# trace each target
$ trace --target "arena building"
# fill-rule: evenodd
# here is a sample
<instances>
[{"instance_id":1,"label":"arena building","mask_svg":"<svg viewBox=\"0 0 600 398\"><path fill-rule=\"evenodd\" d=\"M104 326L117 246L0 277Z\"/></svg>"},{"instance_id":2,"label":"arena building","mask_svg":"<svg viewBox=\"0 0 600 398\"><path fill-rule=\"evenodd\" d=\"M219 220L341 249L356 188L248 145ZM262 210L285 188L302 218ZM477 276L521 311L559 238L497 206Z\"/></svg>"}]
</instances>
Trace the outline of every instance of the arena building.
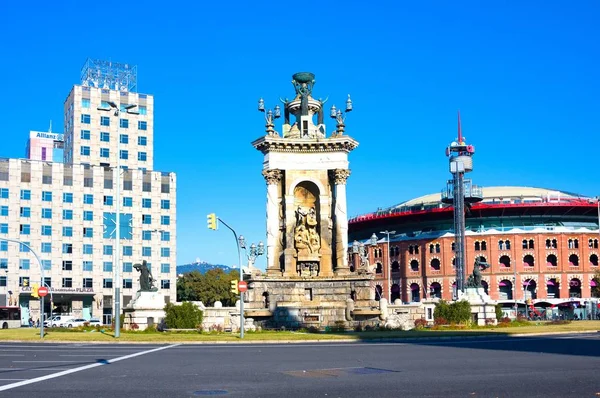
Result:
<instances>
[{"instance_id":1,"label":"arena building","mask_svg":"<svg viewBox=\"0 0 600 398\"><path fill-rule=\"evenodd\" d=\"M476 257L492 266L483 272L484 288L491 298L498 301L508 308L519 306L542 311L548 308L562 308L572 316L585 316L580 310L600 295L600 282L597 277L600 209L599 200L567 192L529 187L489 187L482 189L482 200L467 207L466 214L466 274L472 273ZM357 263L359 241L365 250L369 263L376 264L374 286L376 298L385 297L392 301L415 302L428 298L453 299L456 287L456 272L454 266L455 237L453 230L453 206L443 203L441 194L431 194L349 219L349 241L355 241L352 260Z\"/></svg>"}]
</instances>

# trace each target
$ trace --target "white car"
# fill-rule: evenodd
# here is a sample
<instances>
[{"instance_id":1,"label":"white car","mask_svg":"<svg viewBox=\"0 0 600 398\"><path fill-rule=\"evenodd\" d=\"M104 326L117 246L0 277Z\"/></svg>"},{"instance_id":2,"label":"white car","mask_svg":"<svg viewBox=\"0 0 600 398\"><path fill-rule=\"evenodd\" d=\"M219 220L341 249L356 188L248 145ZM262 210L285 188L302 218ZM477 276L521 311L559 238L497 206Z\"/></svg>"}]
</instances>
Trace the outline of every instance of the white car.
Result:
<instances>
[{"instance_id":1,"label":"white car","mask_svg":"<svg viewBox=\"0 0 600 398\"><path fill-rule=\"evenodd\" d=\"M83 326L83 324L88 321L87 320L82 318L72 318L71 316L71 319L67 319L57 324L57 326L62 327L67 327L69 328Z\"/></svg>"},{"instance_id":2,"label":"white car","mask_svg":"<svg viewBox=\"0 0 600 398\"><path fill-rule=\"evenodd\" d=\"M58 315L54 315L56 316L52 316L49 320L44 321L44 326L56 327L60 327L64 323L69 320L71 320L75 318L72 316Z\"/></svg>"}]
</instances>

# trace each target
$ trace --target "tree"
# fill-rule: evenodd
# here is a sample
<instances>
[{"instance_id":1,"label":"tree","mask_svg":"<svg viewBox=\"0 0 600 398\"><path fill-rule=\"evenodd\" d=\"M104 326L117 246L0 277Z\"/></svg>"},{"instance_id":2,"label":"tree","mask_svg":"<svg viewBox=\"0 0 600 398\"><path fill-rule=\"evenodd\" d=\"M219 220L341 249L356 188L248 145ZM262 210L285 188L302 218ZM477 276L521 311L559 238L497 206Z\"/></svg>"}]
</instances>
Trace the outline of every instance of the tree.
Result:
<instances>
[{"instance_id":1,"label":"tree","mask_svg":"<svg viewBox=\"0 0 600 398\"><path fill-rule=\"evenodd\" d=\"M217 301L221 301L224 306L233 306L237 300L237 296L230 292L230 282L233 280L239 280L239 275L238 271L233 271L229 273L225 273L222 269L218 268L207 271L203 276L199 271L194 271L184 275L177 280L177 297L178 301L201 301L204 305L211 306Z\"/></svg>"},{"instance_id":2,"label":"tree","mask_svg":"<svg viewBox=\"0 0 600 398\"><path fill-rule=\"evenodd\" d=\"M596 269L596 270L592 279L596 282L596 286L591 287L591 297L594 297L599 298L600 296L600 269Z\"/></svg>"}]
</instances>

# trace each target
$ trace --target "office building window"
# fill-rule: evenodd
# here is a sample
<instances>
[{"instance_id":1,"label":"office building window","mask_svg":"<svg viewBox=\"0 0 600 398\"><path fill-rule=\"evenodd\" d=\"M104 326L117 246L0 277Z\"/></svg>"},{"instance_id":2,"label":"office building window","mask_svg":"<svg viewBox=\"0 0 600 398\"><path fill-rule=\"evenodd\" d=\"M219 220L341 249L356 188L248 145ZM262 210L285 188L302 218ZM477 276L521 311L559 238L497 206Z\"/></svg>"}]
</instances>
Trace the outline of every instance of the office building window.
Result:
<instances>
[{"instance_id":1,"label":"office building window","mask_svg":"<svg viewBox=\"0 0 600 398\"><path fill-rule=\"evenodd\" d=\"M163 215L162 217L161 215L161 225L170 225L170 216Z\"/></svg>"},{"instance_id":2,"label":"office building window","mask_svg":"<svg viewBox=\"0 0 600 398\"><path fill-rule=\"evenodd\" d=\"M83 197L83 203L86 204L93 204L93 195L91 194L84 194Z\"/></svg>"},{"instance_id":3,"label":"office building window","mask_svg":"<svg viewBox=\"0 0 600 398\"><path fill-rule=\"evenodd\" d=\"M166 199L162 199L161 202L161 209L166 210L170 209L170 200Z\"/></svg>"},{"instance_id":4,"label":"office building window","mask_svg":"<svg viewBox=\"0 0 600 398\"><path fill-rule=\"evenodd\" d=\"M69 226L63 226L63 230L62 235L64 237L72 237L73 235L73 227Z\"/></svg>"},{"instance_id":5,"label":"office building window","mask_svg":"<svg viewBox=\"0 0 600 398\"><path fill-rule=\"evenodd\" d=\"M104 245L103 248L103 254L106 255L112 255L113 253L113 246L111 245Z\"/></svg>"},{"instance_id":6,"label":"office building window","mask_svg":"<svg viewBox=\"0 0 600 398\"><path fill-rule=\"evenodd\" d=\"M51 270L51 264L52 266L51 260L45 259L43 260L41 260L43 270Z\"/></svg>"},{"instance_id":7,"label":"office building window","mask_svg":"<svg viewBox=\"0 0 600 398\"><path fill-rule=\"evenodd\" d=\"M87 210L83 212L83 220L86 221L93 221L93 211L89 211Z\"/></svg>"},{"instance_id":8,"label":"office building window","mask_svg":"<svg viewBox=\"0 0 600 398\"><path fill-rule=\"evenodd\" d=\"M81 101L81 107L84 108L90 108L90 99L88 98L82 98Z\"/></svg>"},{"instance_id":9,"label":"office building window","mask_svg":"<svg viewBox=\"0 0 600 398\"><path fill-rule=\"evenodd\" d=\"M128 150L120 150L120 158L126 160L128 159Z\"/></svg>"},{"instance_id":10,"label":"office building window","mask_svg":"<svg viewBox=\"0 0 600 398\"><path fill-rule=\"evenodd\" d=\"M82 287L85 288L93 288L93 278L83 278L82 283Z\"/></svg>"},{"instance_id":11,"label":"office building window","mask_svg":"<svg viewBox=\"0 0 600 398\"><path fill-rule=\"evenodd\" d=\"M168 263L162 263L161 266L161 273L169 273L170 271L170 264Z\"/></svg>"},{"instance_id":12,"label":"office building window","mask_svg":"<svg viewBox=\"0 0 600 398\"><path fill-rule=\"evenodd\" d=\"M108 206L112 206L113 204L113 196L104 196L104 205Z\"/></svg>"},{"instance_id":13,"label":"office building window","mask_svg":"<svg viewBox=\"0 0 600 398\"><path fill-rule=\"evenodd\" d=\"M123 272L132 272L133 268L133 266L131 262L124 262L123 265Z\"/></svg>"},{"instance_id":14,"label":"office building window","mask_svg":"<svg viewBox=\"0 0 600 398\"><path fill-rule=\"evenodd\" d=\"M30 247L30 242L22 242L25 244L20 244L19 247L19 251L23 253L27 253L30 252L29 245Z\"/></svg>"},{"instance_id":15,"label":"office building window","mask_svg":"<svg viewBox=\"0 0 600 398\"><path fill-rule=\"evenodd\" d=\"M42 194L42 201L52 202L52 192L48 191L43 191Z\"/></svg>"},{"instance_id":16,"label":"office building window","mask_svg":"<svg viewBox=\"0 0 600 398\"><path fill-rule=\"evenodd\" d=\"M86 255L92 255L93 253L93 245L91 244L83 244L83 254Z\"/></svg>"},{"instance_id":17,"label":"office building window","mask_svg":"<svg viewBox=\"0 0 600 398\"><path fill-rule=\"evenodd\" d=\"M147 214L143 214L142 217L142 224L151 224L151 215Z\"/></svg>"},{"instance_id":18,"label":"office building window","mask_svg":"<svg viewBox=\"0 0 600 398\"><path fill-rule=\"evenodd\" d=\"M72 271L72 260L63 260L62 263L62 270L65 271Z\"/></svg>"},{"instance_id":19,"label":"office building window","mask_svg":"<svg viewBox=\"0 0 600 398\"><path fill-rule=\"evenodd\" d=\"M161 241L166 241L166 242L170 241L170 232L168 231L161 231Z\"/></svg>"},{"instance_id":20,"label":"office building window","mask_svg":"<svg viewBox=\"0 0 600 398\"><path fill-rule=\"evenodd\" d=\"M80 135L81 139L84 140L90 140L91 134L90 130L81 130Z\"/></svg>"},{"instance_id":21,"label":"office building window","mask_svg":"<svg viewBox=\"0 0 600 398\"><path fill-rule=\"evenodd\" d=\"M0 216L8 216L8 206L2 205L4 206L0 206Z\"/></svg>"},{"instance_id":22,"label":"office building window","mask_svg":"<svg viewBox=\"0 0 600 398\"><path fill-rule=\"evenodd\" d=\"M72 288L72 278L62 278L62 287L65 288Z\"/></svg>"},{"instance_id":23,"label":"office building window","mask_svg":"<svg viewBox=\"0 0 600 398\"><path fill-rule=\"evenodd\" d=\"M129 124L129 123L128 119L120 119L120 127L123 128L128 128Z\"/></svg>"},{"instance_id":24,"label":"office building window","mask_svg":"<svg viewBox=\"0 0 600 398\"><path fill-rule=\"evenodd\" d=\"M20 217L26 218L30 218L31 214L31 210L30 207L20 207Z\"/></svg>"},{"instance_id":25,"label":"office building window","mask_svg":"<svg viewBox=\"0 0 600 398\"><path fill-rule=\"evenodd\" d=\"M107 158L109 157L109 149L107 148L100 148L100 157Z\"/></svg>"},{"instance_id":26,"label":"office building window","mask_svg":"<svg viewBox=\"0 0 600 398\"><path fill-rule=\"evenodd\" d=\"M113 288L113 282L112 278L104 278L103 281L103 288L107 288L109 289Z\"/></svg>"},{"instance_id":27,"label":"office building window","mask_svg":"<svg viewBox=\"0 0 600 398\"><path fill-rule=\"evenodd\" d=\"M0 251L6 252L7 250L8 252L8 241L1 240L0 243Z\"/></svg>"},{"instance_id":28,"label":"office building window","mask_svg":"<svg viewBox=\"0 0 600 398\"><path fill-rule=\"evenodd\" d=\"M0 223L0 234L7 234L8 232L8 224L6 223Z\"/></svg>"},{"instance_id":29,"label":"office building window","mask_svg":"<svg viewBox=\"0 0 600 398\"><path fill-rule=\"evenodd\" d=\"M145 106L140 105L139 107L138 105L138 109L139 115L147 115L147 107Z\"/></svg>"},{"instance_id":30,"label":"office building window","mask_svg":"<svg viewBox=\"0 0 600 398\"><path fill-rule=\"evenodd\" d=\"M8 267L8 259L6 258L1 258L0 261L0 269L7 269Z\"/></svg>"},{"instance_id":31,"label":"office building window","mask_svg":"<svg viewBox=\"0 0 600 398\"><path fill-rule=\"evenodd\" d=\"M138 121L138 128L139 130L143 130L143 131L147 130L147 122L145 121Z\"/></svg>"},{"instance_id":32,"label":"office building window","mask_svg":"<svg viewBox=\"0 0 600 398\"><path fill-rule=\"evenodd\" d=\"M31 190L26 189L22 189L20 192L20 199L23 200L30 200L31 198Z\"/></svg>"},{"instance_id":33,"label":"office building window","mask_svg":"<svg viewBox=\"0 0 600 398\"><path fill-rule=\"evenodd\" d=\"M142 256L146 257L150 257L151 255L151 247L142 247Z\"/></svg>"},{"instance_id":34,"label":"office building window","mask_svg":"<svg viewBox=\"0 0 600 398\"><path fill-rule=\"evenodd\" d=\"M50 208L42 208L42 212L41 214L43 219L51 219L52 217L52 209Z\"/></svg>"},{"instance_id":35,"label":"office building window","mask_svg":"<svg viewBox=\"0 0 600 398\"><path fill-rule=\"evenodd\" d=\"M23 235L30 235L30 225L28 224L20 224L20 234Z\"/></svg>"},{"instance_id":36,"label":"office building window","mask_svg":"<svg viewBox=\"0 0 600 398\"><path fill-rule=\"evenodd\" d=\"M80 154L83 156L89 156L90 154L90 147L88 146L81 146L80 150Z\"/></svg>"},{"instance_id":37,"label":"office building window","mask_svg":"<svg viewBox=\"0 0 600 398\"><path fill-rule=\"evenodd\" d=\"M41 245L41 252L44 253L51 253L52 251L52 246L51 242L42 242Z\"/></svg>"},{"instance_id":38,"label":"office building window","mask_svg":"<svg viewBox=\"0 0 600 398\"><path fill-rule=\"evenodd\" d=\"M146 161L147 159L147 153L145 152L138 152L138 161Z\"/></svg>"},{"instance_id":39,"label":"office building window","mask_svg":"<svg viewBox=\"0 0 600 398\"><path fill-rule=\"evenodd\" d=\"M50 225L43 225L41 228L41 234L44 236L51 236L52 234L52 226Z\"/></svg>"},{"instance_id":40,"label":"office building window","mask_svg":"<svg viewBox=\"0 0 600 398\"><path fill-rule=\"evenodd\" d=\"M170 289L170 280L161 280L161 289Z\"/></svg>"},{"instance_id":41,"label":"office building window","mask_svg":"<svg viewBox=\"0 0 600 398\"><path fill-rule=\"evenodd\" d=\"M128 144L129 142L129 138L127 134L120 134L120 143L123 144Z\"/></svg>"},{"instance_id":42,"label":"office building window","mask_svg":"<svg viewBox=\"0 0 600 398\"><path fill-rule=\"evenodd\" d=\"M123 197L123 206L126 207L132 207L132 197Z\"/></svg>"},{"instance_id":43,"label":"office building window","mask_svg":"<svg viewBox=\"0 0 600 398\"><path fill-rule=\"evenodd\" d=\"M151 199L149 198L142 198L142 207L145 208L151 208Z\"/></svg>"},{"instance_id":44,"label":"office building window","mask_svg":"<svg viewBox=\"0 0 600 398\"><path fill-rule=\"evenodd\" d=\"M63 202L66 203L73 203L73 193L63 193Z\"/></svg>"},{"instance_id":45,"label":"office building window","mask_svg":"<svg viewBox=\"0 0 600 398\"><path fill-rule=\"evenodd\" d=\"M170 248L163 248L165 247L161 248L161 257L170 257Z\"/></svg>"},{"instance_id":46,"label":"office building window","mask_svg":"<svg viewBox=\"0 0 600 398\"><path fill-rule=\"evenodd\" d=\"M63 220L72 220L73 218L73 210L70 210L66 209L64 210L63 211Z\"/></svg>"},{"instance_id":47,"label":"office building window","mask_svg":"<svg viewBox=\"0 0 600 398\"><path fill-rule=\"evenodd\" d=\"M65 254L72 254L72 244L70 243L63 243L62 246L62 253Z\"/></svg>"},{"instance_id":48,"label":"office building window","mask_svg":"<svg viewBox=\"0 0 600 398\"><path fill-rule=\"evenodd\" d=\"M126 289L131 289L132 287L132 279L123 279L123 288Z\"/></svg>"},{"instance_id":49,"label":"office building window","mask_svg":"<svg viewBox=\"0 0 600 398\"><path fill-rule=\"evenodd\" d=\"M0 188L0 198L3 199L8 199L9 197L9 189L7 188Z\"/></svg>"},{"instance_id":50,"label":"office building window","mask_svg":"<svg viewBox=\"0 0 600 398\"><path fill-rule=\"evenodd\" d=\"M7 276L0 276L0 287L5 287L7 286L7 282L8 280Z\"/></svg>"},{"instance_id":51,"label":"office building window","mask_svg":"<svg viewBox=\"0 0 600 398\"><path fill-rule=\"evenodd\" d=\"M30 268L30 260L28 259L20 259L19 262L19 269L25 270L29 270Z\"/></svg>"},{"instance_id":52,"label":"office building window","mask_svg":"<svg viewBox=\"0 0 600 398\"><path fill-rule=\"evenodd\" d=\"M100 132L100 141L103 142L110 142L110 133L108 132Z\"/></svg>"},{"instance_id":53,"label":"office building window","mask_svg":"<svg viewBox=\"0 0 600 398\"><path fill-rule=\"evenodd\" d=\"M83 271L89 272L93 271L93 265L92 261L85 260L87 261L83 261L82 266Z\"/></svg>"},{"instance_id":54,"label":"office building window","mask_svg":"<svg viewBox=\"0 0 600 398\"><path fill-rule=\"evenodd\" d=\"M106 272L112 272L113 268L113 263L108 261L104 261L106 262L103 262L103 271Z\"/></svg>"},{"instance_id":55,"label":"office building window","mask_svg":"<svg viewBox=\"0 0 600 398\"><path fill-rule=\"evenodd\" d=\"M122 248L123 256L132 256L132 252L133 252L132 246L123 246Z\"/></svg>"},{"instance_id":56,"label":"office building window","mask_svg":"<svg viewBox=\"0 0 600 398\"><path fill-rule=\"evenodd\" d=\"M91 116L88 114L81 114L81 123L86 124L90 124L91 122Z\"/></svg>"},{"instance_id":57,"label":"office building window","mask_svg":"<svg viewBox=\"0 0 600 398\"><path fill-rule=\"evenodd\" d=\"M84 227L83 230L83 237L88 238L92 238L93 236L93 228L91 227Z\"/></svg>"},{"instance_id":58,"label":"office building window","mask_svg":"<svg viewBox=\"0 0 600 398\"><path fill-rule=\"evenodd\" d=\"M148 241L152 239L152 231L148 230L144 230L143 232L142 230L142 240L148 240Z\"/></svg>"},{"instance_id":59,"label":"office building window","mask_svg":"<svg viewBox=\"0 0 600 398\"><path fill-rule=\"evenodd\" d=\"M103 126L110 126L110 118L106 116L101 116L100 119L100 125Z\"/></svg>"}]
</instances>

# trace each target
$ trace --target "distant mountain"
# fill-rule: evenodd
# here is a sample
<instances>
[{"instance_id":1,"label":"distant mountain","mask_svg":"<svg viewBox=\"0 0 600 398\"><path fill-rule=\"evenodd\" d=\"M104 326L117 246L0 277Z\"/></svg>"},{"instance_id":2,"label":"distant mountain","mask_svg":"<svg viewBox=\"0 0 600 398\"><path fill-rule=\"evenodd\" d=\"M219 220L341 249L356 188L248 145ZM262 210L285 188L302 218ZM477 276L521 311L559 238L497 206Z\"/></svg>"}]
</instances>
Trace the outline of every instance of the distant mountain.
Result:
<instances>
[{"instance_id":1,"label":"distant mountain","mask_svg":"<svg viewBox=\"0 0 600 398\"><path fill-rule=\"evenodd\" d=\"M176 266L176 271L178 275L188 273L194 271L198 271L202 274L205 274L208 270L220 268L226 273L230 272L235 269L226 265L216 264L212 264L202 261L197 261L190 264L180 265Z\"/></svg>"}]
</instances>

